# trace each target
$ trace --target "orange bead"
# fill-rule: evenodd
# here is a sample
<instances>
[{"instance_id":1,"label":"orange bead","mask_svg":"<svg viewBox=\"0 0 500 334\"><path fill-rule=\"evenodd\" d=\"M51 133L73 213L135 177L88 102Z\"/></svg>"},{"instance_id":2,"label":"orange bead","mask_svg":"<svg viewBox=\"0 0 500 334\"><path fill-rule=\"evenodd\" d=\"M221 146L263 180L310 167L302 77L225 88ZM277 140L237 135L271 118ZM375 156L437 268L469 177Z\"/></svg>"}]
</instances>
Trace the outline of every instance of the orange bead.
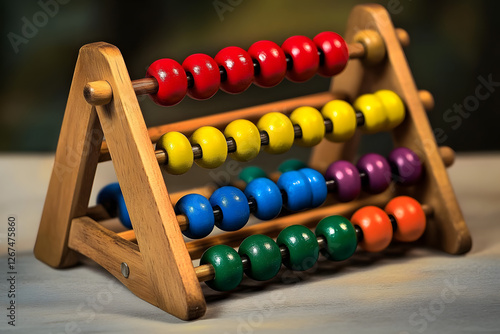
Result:
<instances>
[{"instance_id":1,"label":"orange bead","mask_svg":"<svg viewBox=\"0 0 500 334\"><path fill-rule=\"evenodd\" d=\"M393 233L391 222L387 214L380 208L373 206L366 206L356 211L351 218L351 223L360 227L363 232L363 240L359 243L362 248L370 252L377 252L387 248L392 239Z\"/></svg>"},{"instance_id":2,"label":"orange bead","mask_svg":"<svg viewBox=\"0 0 500 334\"><path fill-rule=\"evenodd\" d=\"M426 225L426 216L419 202L412 198L407 196L400 196L393 199L386 205L385 210L386 213L392 215L396 219L397 225L397 229L394 235L396 240L406 242L411 242L420 238L424 233Z\"/></svg>"}]
</instances>

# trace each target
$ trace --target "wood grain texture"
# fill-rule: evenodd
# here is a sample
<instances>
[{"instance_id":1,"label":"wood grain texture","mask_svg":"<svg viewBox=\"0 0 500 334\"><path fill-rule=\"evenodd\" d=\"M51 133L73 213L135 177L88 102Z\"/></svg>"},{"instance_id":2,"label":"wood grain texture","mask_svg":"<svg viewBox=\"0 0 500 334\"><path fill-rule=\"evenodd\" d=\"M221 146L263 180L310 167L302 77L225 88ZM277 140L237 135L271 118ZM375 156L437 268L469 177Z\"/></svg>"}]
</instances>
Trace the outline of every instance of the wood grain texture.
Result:
<instances>
[{"instance_id":1,"label":"wood grain texture","mask_svg":"<svg viewBox=\"0 0 500 334\"><path fill-rule=\"evenodd\" d=\"M68 238L71 220L86 213L91 190L99 156L99 148L102 142L102 132L95 109L86 102L83 95L83 89L88 80L97 79L88 69L92 56L87 47L82 47L78 57L67 103L57 147L55 159L34 250L35 256L41 261L55 268L61 268L71 266L78 262L76 254L67 247Z\"/></svg>"},{"instance_id":2,"label":"wood grain texture","mask_svg":"<svg viewBox=\"0 0 500 334\"><path fill-rule=\"evenodd\" d=\"M196 318L204 314L206 305L179 227L163 178L154 154L143 117L124 62L118 49L110 44L99 43L88 46L94 51L93 67L97 69L102 80L108 81L113 91L113 98L110 104L96 107L100 122L109 147L116 173L134 228L146 271L150 281L150 289L156 297L156 306L184 320Z\"/></svg>"},{"instance_id":3,"label":"wood grain texture","mask_svg":"<svg viewBox=\"0 0 500 334\"><path fill-rule=\"evenodd\" d=\"M138 245L119 237L114 233L106 229L91 218L84 216L85 217L75 218L72 222L68 246L74 250L94 260L119 280L136 295L150 303L158 307L156 297L150 288L151 283L149 278L140 253ZM127 263L130 271L129 277L125 278L121 272L121 262Z\"/></svg>"},{"instance_id":4,"label":"wood grain texture","mask_svg":"<svg viewBox=\"0 0 500 334\"><path fill-rule=\"evenodd\" d=\"M461 254L467 252L471 246L471 238L448 177L428 120L401 46L387 11L382 6L373 4L356 6L349 17L345 38L347 42L351 41L356 31L363 27L369 26L379 32L385 44L387 51L387 59L376 66L366 67L358 60L351 60L346 69L332 81L331 91L335 94L345 95L350 99L365 93L370 93L379 89L390 89L396 92L405 102L407 109L407 114L403 123L392 131L395 146L405 146L415 151L423 161L425 172L424 181L417 186L410 189L399 188L396 194L408 194L418 199L421 203L428 204L435 209L434 218L430 224L426 234L429 243L451 254ZM332 161L342 158L352 158L352 153L358 147L359 133L352 140L344 145L333 145L324 141L316 147L311 159L311 165L324 168Z\"/></svg>"}]
</instances>

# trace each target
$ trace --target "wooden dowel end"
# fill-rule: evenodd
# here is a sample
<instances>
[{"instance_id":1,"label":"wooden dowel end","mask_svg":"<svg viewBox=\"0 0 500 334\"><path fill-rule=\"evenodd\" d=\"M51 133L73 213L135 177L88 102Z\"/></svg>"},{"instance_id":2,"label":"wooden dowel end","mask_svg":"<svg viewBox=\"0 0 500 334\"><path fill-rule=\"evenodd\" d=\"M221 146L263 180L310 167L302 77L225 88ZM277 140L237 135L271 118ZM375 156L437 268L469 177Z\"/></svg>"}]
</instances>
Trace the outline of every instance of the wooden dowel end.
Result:
<instances>
[{"instance_id":1,"label":"wooden dowel end","mask_svg":"<svg viewBox=\"0 0 500 334\"><path fill-rule=\"evenodd\" d=\"M429 112L430 111L434 109L435 103L433 96L429 91L425 90L419 90L418 93L420 99L423 105L425 110Z\"/></svg>"},{"instance_id":2,"label":"wooden dowel end","mask_svg":"<svg viewBox=\"0 0 500 334\"><path fill-rule=\"evenodd\" d=\"M100 81L96 81L87 83L84 88L84 92L83 93L86 101L90 104L95 106L100 105L105 105L111 102L113 95L112 87L110 85L107 81L102 80Z\"/></svg>"},{"instance_id":3,"label":"wooden dowel end","mask_svg":"<svg viewBox=\"0 0 500 334\"><path fill-rule=\"evenodd\" d=\"M439 153L442 159L445 166L445 167L449 167L452 166L455 160L455 153L453 149L447 146L440 146L439 149Z\"/></svg>"}]
</instances>

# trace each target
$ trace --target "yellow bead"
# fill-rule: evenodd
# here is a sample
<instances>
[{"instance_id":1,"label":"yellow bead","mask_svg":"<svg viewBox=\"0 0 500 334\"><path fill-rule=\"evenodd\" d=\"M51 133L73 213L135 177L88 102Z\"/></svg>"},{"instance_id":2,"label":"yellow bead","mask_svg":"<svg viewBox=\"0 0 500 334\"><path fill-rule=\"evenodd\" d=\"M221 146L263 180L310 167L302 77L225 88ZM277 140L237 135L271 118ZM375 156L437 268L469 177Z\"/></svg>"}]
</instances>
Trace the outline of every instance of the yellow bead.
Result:
<instances>
[{"instance_id":1,"label":"yellow bead","mask_svg":"<svg viewBox=\"0 0 500 334\"><path fill-rule=\"evenodd\" d=\"M236 151L230 154L231 158L238 161L246 162L256 157L260 151L261 143L260 133L256 125L247 120L241 119L230 122L226 127L224 131L225 138L233 138L236 144Z\"/></svg>"},{"instance_id":2,"label":"yellow bead","mask_svg":"<svg viewBox=\"0 0 500 334\"><path fill-rule=\"evenodd\" d=\"M355 111L351 105L345 101L341 100L332 100L323 106L321 112L324 118L332 120L333 126L333 131L325 135L327 139L334 142L344 142L350 139L355 133L357 125L356 115Z\"/></svg>"},{"instance_id":3,"label":"yellow bead","mask_svg":"<svg viewBox=\"0 0 500 334\"><path fill-rule=\"evenodd\" d=\"M168 132L160 137L156 145L156 149L159 149L165 151L167 155L167 164L164 166L168 173L178 175L187 172L191 167L193 163L193 154L191 145L189 141L182 133L176 132Z\"/></svg>"},{"instance_id":4,"label":"yellow bead","mask_svg":"<svg viewBox=\"0 0 500 334\"><path fill-rule=\"evenodd\" d=\"M404 120L405 116L405 107L401 99L395 92L388 90L379 90L373 94L378 97L385 109L388 121L387 122L385 130L390 130L394 128L400 124Z\"/></svg>"},{"instance_id":5,"label":"yellow bead","mask_svg":"<svg viewBox=\"0 0 500 334\"><path fill-rule=\"evenodd\" d=\"M373 94L366 94L360 96L355 100L354 104L354 108L362 113L364 117L365 122L364 123L363 128L366 133L376 133L382 131L386 129L387 121L387 115L384 107L381 102L379 98Z\"/></svg>"},{"instance_id":6,"label":"yellow bead","mask_svg":"<svg viewBox=\"0 0 500 334\"><path fill-rule=\"evenodd\" d=\"M269 138L269 144L263 148L268 152L274 154L280 154L288 151L291 147L295 138L293 124L287 116L278 112L273 112L266 114L259 119L257 126L260 131L266 131Z\"/></svg>"},{"instance_id":7,"label":"yellow bead","mask_svg":"<svg viewBox=\"0 0 500 334\"><path fill-rule=\"evenodd\" d=\"M325 129L324 120L320 112L316 109L312 107L307 106L303 106L296 109L290 114L290 119L294 125L296 124L300 126L302 133L302 137L296 139L296 143L301 146L310 147L317 145L321 141L325 135Z\"/></svg>"},{"instance_id":8,"label":"yellow bead","mask_svg":"<svg viewBox=\"0 0 500 334\"><path fill-rule=\"evenodd\" d=\"M195 131L192 135L190 139L192 145L196 144L200 146L202 151L202 158L195 160L196 164L202 167L211 169L218 167L223 164L227 157L227 146L226 139L222 133L222 132L215 128L210 126L203 126Z\"/></svg>"}]
</instances>

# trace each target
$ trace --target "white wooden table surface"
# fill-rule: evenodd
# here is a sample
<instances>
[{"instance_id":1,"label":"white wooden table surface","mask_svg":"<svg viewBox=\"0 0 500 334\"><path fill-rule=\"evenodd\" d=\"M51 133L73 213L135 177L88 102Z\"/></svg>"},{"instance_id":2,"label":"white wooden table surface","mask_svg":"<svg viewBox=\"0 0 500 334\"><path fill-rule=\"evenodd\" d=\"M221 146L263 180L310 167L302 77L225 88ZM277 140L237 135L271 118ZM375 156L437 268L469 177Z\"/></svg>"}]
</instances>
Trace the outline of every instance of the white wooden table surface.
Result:
<instances>
[{"instance_id":1,"label":"white wooden table surface","mask_svg":"<svg viewBox=\"0 0 500 334\"><path fill-rule=\"evenodd\" d=\"M242 286L233 293L224 294L212 292L202 284L208 303L208 311L202 319L191 322L180 321L136 297L105 271L93 263L65 270L55 270L36 260L32 253L53 159L52 155L0 155L0 273L0 332L27 333L209 333L320 333L348 332L363 333L500 333L500 154L458 155L455 165L449 171L454 187L473 238L473 250L465 256L452 256L430 249L411 249L403 253L393 250L371 256L356 256L346 263L336 264L321 261L318 267L298 276L279 275L275 280L265 284L244 280ZM8 325L8 278L6 233L8 215L15 215L17 220L16 327ZM99 189L115 178L109 163L99 170L94 188Z\"/></svg>"}]
</instances>

